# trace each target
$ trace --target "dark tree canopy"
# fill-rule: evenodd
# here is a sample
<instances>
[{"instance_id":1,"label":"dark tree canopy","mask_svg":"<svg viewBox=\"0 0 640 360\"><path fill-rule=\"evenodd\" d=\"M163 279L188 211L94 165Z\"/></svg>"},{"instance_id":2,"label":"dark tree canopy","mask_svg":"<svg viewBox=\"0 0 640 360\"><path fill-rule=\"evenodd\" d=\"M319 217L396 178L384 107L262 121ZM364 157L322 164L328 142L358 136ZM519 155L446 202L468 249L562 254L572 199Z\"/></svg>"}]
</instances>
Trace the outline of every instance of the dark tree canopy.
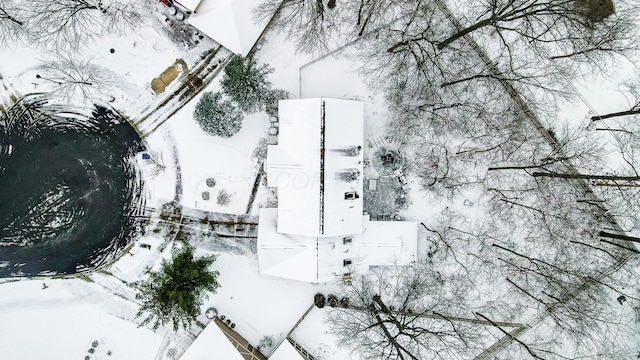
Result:
<instances>
[{"instance_id":1,"label":"dark tree canopy","mask_svg":"<svg viewBox=\"0 0 640 360\"><path fill-rule=\"evenodd\" d=\"M228 95L238 106L242 110L249 113L261 110L269 100L271 96L271 83L267 80L266 76L274 70L265 64L257 64L255 60L234 55L224 69L224 75L221 83L224 93Z\"/></svg>"},{"instance_id":2,"label":"dark tree canopy","mask_svg":"<svg viewBox=\"0 0 640 360\"><path fill-rule=\"evenodd\" d=\"M136 299L141 300L141 306L136 316L148 315L139 326L143 326L152 323L154 331L161 325L172 323L175 332L181 326L187 329L200 313L200 307L205 290L215 293L219 285L217 279L219 272L208 269L217 258L213 255L202 257L194 258L194 247L185 244L181 249L173 254L171 261L163 260L160 271L151 273L147 280L138 282L134 285L138 292Z\"/></svg>"},{"instance_id":3,"label":"dark tree canopy","mask_svg":"<svg viewBox=\"0 0 640 360\"><path fill-rule=\"evenodd\" d=\"M228 138L232 136L240 130L242 125L242 114L234 104L230 100L223 98L221 93L217 92L205 92L202 96L195 108L194 113L194 117L204 131L210 134Z\"/></svg>"}]
</instances>

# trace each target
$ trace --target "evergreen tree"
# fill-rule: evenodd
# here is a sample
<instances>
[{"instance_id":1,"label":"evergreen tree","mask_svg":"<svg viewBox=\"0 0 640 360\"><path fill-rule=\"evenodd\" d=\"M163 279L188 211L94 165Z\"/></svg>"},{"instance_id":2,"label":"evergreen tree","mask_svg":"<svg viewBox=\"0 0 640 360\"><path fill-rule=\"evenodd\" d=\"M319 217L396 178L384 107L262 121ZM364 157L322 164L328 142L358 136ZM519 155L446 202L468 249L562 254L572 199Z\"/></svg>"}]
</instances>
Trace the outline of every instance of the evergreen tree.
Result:
<instances>
[{"instance_id":1,"label":"evergreen tree","mask_svg":"<svg viewBox=\"0 0 640 360\"><path fill-rule=\"evenodd\" d=\"M245 112L251 113L262 110L271 97L271 84L265 77L274 70L266 64L258 65L254 59L234 55L224 69L224 75L221 83L223 91L237 104L239 108Z\"/></svg>"},{"instance_id":2,"label":"evergreen tree","mask_svg":"<svg viewBox=\"0 0 640 360\"><path fill-rule=\"evenodd\" d=\"M186 243L183 248L173 254L171 261L163 260L160 271L151 273L147 280L137 282L133 285L138 291L136 299L141 300L142 304L135 317L139 317L146 313L148 314L139 326L143 326L153 322L153 329L171 322L175 332L181 326L187 329L199 314L203 296L205 291L215 292L219 286L217 279L219 272L209 270L210 265L215 261L216 256L212 255L204 257L194 258L194 248Z\"/></svg>"},{"instance_id":3,"label":"evergreen tree","mask_svg":"<svg viewBox=\"0 0 640 360\"><path fill-rule=\"evenodd\" d=\"M194 117L204 131L213 135L224 137L231 137L241 129L243 115L241 111L229 100L223 98L221 93L217 92L205 92L196 106L194 112Z\"/></svg>"}]
</instances>

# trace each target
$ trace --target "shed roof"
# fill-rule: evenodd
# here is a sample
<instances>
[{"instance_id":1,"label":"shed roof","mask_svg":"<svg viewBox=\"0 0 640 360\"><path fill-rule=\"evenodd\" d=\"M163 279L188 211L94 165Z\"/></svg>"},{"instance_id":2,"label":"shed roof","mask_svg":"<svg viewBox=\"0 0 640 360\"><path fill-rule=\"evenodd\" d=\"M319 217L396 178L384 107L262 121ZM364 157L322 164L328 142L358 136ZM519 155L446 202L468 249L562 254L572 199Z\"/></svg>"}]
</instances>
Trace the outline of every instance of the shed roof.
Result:
<instances>
[{"instance_id":1,"label":"shed roof","mask_svg":"<svg viewBox=\"0 0 640 360\"><path fill-rule=\"evenodd\" d=\"M177 2L182 5L189 10L193 12L194 10L195 12L198 7L198 5L204 0L178 0Z\"/></svg>"},{"instance_id":2,"label":"shed roof","mask_svg":"<svg viewBox=\"0 0 640 360\"><path fill-rule=\"evenodd\" d=\"M219 327L214 321L211 321L199 335L191 345L185 352L180 359L183 360L215 360L219 359L230 360L243 360L243 358L233 344L229 340Z\"/></svg>"}]
</instances>

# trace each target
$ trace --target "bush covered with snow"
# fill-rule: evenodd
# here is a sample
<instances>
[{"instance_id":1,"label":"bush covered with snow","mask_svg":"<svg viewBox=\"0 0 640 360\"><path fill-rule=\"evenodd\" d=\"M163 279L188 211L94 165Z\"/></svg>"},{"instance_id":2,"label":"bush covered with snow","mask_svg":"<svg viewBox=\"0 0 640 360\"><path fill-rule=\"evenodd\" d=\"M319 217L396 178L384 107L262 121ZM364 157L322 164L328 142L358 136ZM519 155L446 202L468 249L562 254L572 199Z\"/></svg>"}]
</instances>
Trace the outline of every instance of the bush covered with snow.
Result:
<instances>
[{"instance_id":1,"label":"bush covered with snow","mask_svg":"<svg viewBox=\"0 0 640 360\"><path fill-rule=\"evenodd\" d=\"M336 307L338 304L338 299L335 295L331 294L327 296L327 301L330 307Z\"/></svg>"},{"instance_id":2,"label":"bush covered with snow","mask_svg":"<svg viewBox=\"0 0 640 360\"><path fill-rule=\"evenodd\" d=\"M193 113L194 118L199 124L204 131L210 134L228 138L237 133L241 129L243 114L232 102L227 99L223 98L222 94L218 92L205 92L197 104Z\"/></svg>"},{"instance_id":3,"label":"bush covered with snow","mask_svg":"<svg viewBox=\"0 0 640 360\"><path fill-rule=\"evenodd\" d=\"M326 299L324 295L320 293L319 293L314 296L314 303L318 308L322 308L326 305L325 304Z\"/></svg>"},{"instance_id":4,"label":"bush covered with snow","mask_svg":"<svg viewBox=\"0 0 640 360\"><path fill-rule=\"evenodd\" d=\"M258 347L259 350L263 352L273 347L274 343L273 338L274 337L265 335L260 341Z\"/></svg>"},{"instance_id":5,"label":"bush covered with snow","mask_svg":"<svg viewBox=\"0 0 640 360\"><path fill-rule=\"evenodd\" d=\"M227 206L230 202L231 198L231 194L223 189L221 189L218 194L217 199L217 204L221 206Z\"/></svg>"},{"instance_id":6,"label":"bush covered with snow","mask_svg":"<svg viewBox=\"0 0 640 360\"><path fill-rule=\"evenodd\" d=\"M266 76L274 70L265 64L259 64L253 59L235 55L230 60L224 69L224 75L221 81L221 85L224 93L230 97L238 106L242 111L250 113L262 110L272 96L271 87L271 83L267 80Z\"/></svg>"}]
</instances>

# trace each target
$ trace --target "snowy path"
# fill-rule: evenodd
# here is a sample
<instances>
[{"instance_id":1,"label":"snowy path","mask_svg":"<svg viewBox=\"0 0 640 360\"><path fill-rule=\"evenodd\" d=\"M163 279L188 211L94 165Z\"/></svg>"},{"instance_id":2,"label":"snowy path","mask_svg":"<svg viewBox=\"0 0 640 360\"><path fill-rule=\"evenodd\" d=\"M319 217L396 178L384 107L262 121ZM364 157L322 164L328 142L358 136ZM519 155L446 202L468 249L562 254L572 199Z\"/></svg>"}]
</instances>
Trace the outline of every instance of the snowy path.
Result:
<instances>
[{"instance_id":1,"label":"snowy path","mask_svg":"<svg viewBox=\"0 0 640 360\"><path fill-rule=\"evenodd\" d=\"M176 82L176 88L172 87L161 97L155 102L141 112L138 120L131 122L134 127L143 139L150 135L174 115L179 110L202 90L207 87L224 67L224 65L233 53L220 46L211 50L211 52L187 74L183 77L181 82Z\"/></svg>"}]
</instances>

